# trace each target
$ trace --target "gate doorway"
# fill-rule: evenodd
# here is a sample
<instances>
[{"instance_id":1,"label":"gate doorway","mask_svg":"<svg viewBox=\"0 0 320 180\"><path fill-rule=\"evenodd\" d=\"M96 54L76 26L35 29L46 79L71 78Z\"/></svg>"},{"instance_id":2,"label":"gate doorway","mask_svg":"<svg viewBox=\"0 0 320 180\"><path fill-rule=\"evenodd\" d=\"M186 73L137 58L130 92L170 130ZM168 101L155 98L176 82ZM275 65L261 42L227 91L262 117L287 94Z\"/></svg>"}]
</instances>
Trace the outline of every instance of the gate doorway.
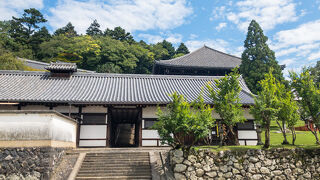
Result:
<instances>
[{"instance_id":1,"label":"gate doorway","mask_svg":"<svg viewBox=\"0 0 320 180\"><path fill-rule=\"evenodd\" d=\"M111 120L110 133L110 142L112 147L138 147L140 143L141 119L141 109L139 108L110 108L110 116Z\"/></svg>"}]
</instances>

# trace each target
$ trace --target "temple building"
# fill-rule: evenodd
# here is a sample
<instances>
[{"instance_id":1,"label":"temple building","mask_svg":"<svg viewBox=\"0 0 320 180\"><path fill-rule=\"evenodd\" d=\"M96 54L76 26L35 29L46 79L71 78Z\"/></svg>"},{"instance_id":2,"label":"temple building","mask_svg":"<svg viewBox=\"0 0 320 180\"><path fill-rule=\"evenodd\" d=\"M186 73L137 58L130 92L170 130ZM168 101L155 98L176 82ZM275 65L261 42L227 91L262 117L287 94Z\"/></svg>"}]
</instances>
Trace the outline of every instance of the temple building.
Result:
<instances>
[{"instance_id":1,"label":"temple building","mask_svg":"<svg viewBox=\"0 0 320 180\"><path fill-rule=\"evenodd\" d=\"M157 131L151 128L157 120L157 107L163 108L172 101L169 95L175 92L183 95L190 102L195 100L202 91L205 103L214 105L212 101L204 87L209 83L214 85L215 81L240 63L240 59L209 48L205 46L194 52L176 59L170 60L166 63L160 61L155 64L155 75L139 74L116 74L79 72L76 64L64 63L52 63L45 67L46 71L0 71L0 131L4 136L0 136L0 146L6 146L19 144L41 146L49 144L56 146L64 144L74 147L122 147L163 146L160 142L160 137ZM240 97L245 117L248 121L235 127L240 145L255 145L257 141L257 135L253 118L249 111L249 106L254 104L253 96L241 77L239 81L241 88ZM213 115L216 120L221 119L217 113L213 111ZM211 137L216 137L217 133L214 127ZM180 65L174 66L179 62L183 62L185 66ZM189 73L194 76L184 76ZM169 66L163 65L171 63L173 64ZM211 68L204 68L205 64ZM35 137L38 141L32 141ZM211 63L214 59L216 63ZM221 76L211 76L217 74ZM198 63L191 62L196 60Z\"/></svg>"},{"instance_id":2,"label":"temple building","mask_svg":"<svg viewBox=\"0 0 320 180\"><path fill-rule=\"evenodd\" d=\"M224 53L211 48L206 46L201 47L201 48L183 56L179 57L169 60L160 60L155 62L153 69L153 74L174 75L194 75L215 76L223 76L228 73L234 68L241 65L241 59L235 56Z\"/></svg>"}]
</instances>

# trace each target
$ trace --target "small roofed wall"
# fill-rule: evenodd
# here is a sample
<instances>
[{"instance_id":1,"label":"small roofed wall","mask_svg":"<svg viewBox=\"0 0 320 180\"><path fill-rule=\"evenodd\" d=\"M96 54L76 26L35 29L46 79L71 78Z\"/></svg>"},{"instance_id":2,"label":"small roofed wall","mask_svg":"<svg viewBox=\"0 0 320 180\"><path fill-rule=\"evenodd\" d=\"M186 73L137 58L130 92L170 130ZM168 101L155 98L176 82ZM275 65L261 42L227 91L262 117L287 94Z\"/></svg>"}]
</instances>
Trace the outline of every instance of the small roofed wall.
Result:
<instances>
[{"instance_id":1,"label":"small roofed wall","mask_svg":"<svg viewBox=\"0 0 320 180\"><path fill-rule=\"evenodd\" d=\"M65 147L67 148L72 147L76 147L76 135L77 125L76 121L55 111L45 111L9 110L0 111L0 147Z\"/></svg>"}]
</instances>

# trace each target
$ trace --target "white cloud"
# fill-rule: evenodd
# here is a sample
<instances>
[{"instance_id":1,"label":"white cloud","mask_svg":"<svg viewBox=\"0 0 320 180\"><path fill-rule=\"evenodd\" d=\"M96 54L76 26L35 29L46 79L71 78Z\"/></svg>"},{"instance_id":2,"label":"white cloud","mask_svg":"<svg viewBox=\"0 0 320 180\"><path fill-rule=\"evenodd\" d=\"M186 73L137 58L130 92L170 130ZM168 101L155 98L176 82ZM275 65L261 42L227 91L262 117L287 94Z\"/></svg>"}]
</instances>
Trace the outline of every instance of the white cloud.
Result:
<instances>
[{"instance_id":1,"label":"white cloud","mask_svg":"<svg viewBox=\"0 0 320 180\"><path fill-rule=\"evenodd\" d=\"M198 37L198 35L194 34L190 34L189 39L192 40Z\"/></svg>"},{"instance_id":2,"label":"white cloud","mask_svg":"<svg viewBox=\"0 0 320 180\"><path fill-rule=\"evenodd\" d=\"M14 16L16 17L23 13L23 10L26 9L31 8L42 9L43 7L43 1L41 0L1 0L0 3L0 20L9 20Z\"/></svg>"},{"instance_id":3,"label":"white cloud","mask_svg":"<svg viewBox=\"0 0 320 180\"><path fill-rule=\"evenodd\" d=\"M180 34L169 34L167 38L165 39L168 41L174 44L180 43L182 40L182 35Z\"/></svg>"},{"instance_id":4,"label":"white cloud","mask_svg":"<svg viewBox=\"0 0 320 180\"><path fill-rule=\"evenodd\" d=\"M216 30L219 31L227 26L227 23L219 23L217 27L216 25Z\"/></svg>"},{"instance_id":5,"label":"white cloud","mask_svg":"<svg viewBox=\"0 0 320 180\"><path fill-rule=\"evenodd\" d=\"M226 18L230 21L237 25L239 29L245 32L251 20L254 19L259 23L264 30L270 30L274 28L278 24L282 24L282 23L295 21L298 19L298 15L296 13L296 4L291 0L245 0L237 2L232 6L236 8L230 8L223 6L213 9L213 17L216 19L222 18Z\"/></svg>"},{"instance_id":6,"label":"white cloud","mask_svg":"<svg viewBox=\"0 0 320 180\"><path fill-rule=\"evenodd\" d=\"M121 0L117 1L113 0L108 2L97 0L86 0L82 1L70 0L61 0L56 7L49 9L52 15L48 17L50 25L54 28L59 28L70 22L74 25L77 31L83 34L92 21L95 19L100 23L102 29L120 26L129 31L156 29L162 29L162 30L174 28L185 23L186 17L192 13L192 8L187 4L186 0L135 0L137 1L129 0Z\"/></svg>"},{"instance_id":7,"label":"white cloud","mask_svg":"<svg viewBox=\"0 0 320 180\"><path fill-rule=\"evenodd\" d=\"M176 44L181 42L183 36L180 34L175 33L175 34L170 33L164 34L166 33L160 33L160 35L157 35L147 34L142 33L137 36L144 39L149 43L155 44L164 40L171 42L172 44Z\"/></svg>"},{"instance_id":8,"label":"white cloud","mask_svg":"<svg viewBox=\"0 0 320 180\"><path fill-rule=\"evenodd\" d=\"M320 60L320 50L319 52L320 44L320 39L319 35L320 29L320 19L318 20L312 21L302 24L295 28L281 31L277 32L273 37L273 40L270 45L271 49L275 50L276 57L280 59L280 64L286 64L288 68L286 68L285 72L286 74L291 69L298 71L300 71L301 67L306 66L314 65L317 60Z\"/></svg>"},{"instance_id":9,"label":"white cloud","mask_svg":"<svg viewBox=\"0 0 320 180\"><path fill-rule=\"evenodd\" d=\"M227 53L229 52L228 47L229 47L229 43L224 40L220 39L214 39L216 40L208 39L206 40L190 40L185 42L186 45L190 51L193 51L199 48L200 48L205 45L214 49Z\"/></svg>"},{"instance_id":10,"label":"white cloud","mask_svg":"<svg viewBox=\"0 0 320 180\"><path fill-rule=\"evenodd\" d=\"M137 36L144 39L149 43L150 43L154 44L158 42L160 42L164 40L164 38L159 35L143 34L144 33L140 34Z\"/></svg>"},{"instance_id":11,"label":"white cloud","mask_svg":"<svg viewBox=\"0 0 320 180\"><path fill-rule=\"evenodd\" d=\"M301 25L294 29L287 30L281 31L275 34L274 38L277 42L278 43L274 46L277 50L278 49L294 45L301 45L312 44L312 43L320 41L320 35L319 37L320 27L320 19L318 20L309 22Z\"/></svg>"}]
</instances>

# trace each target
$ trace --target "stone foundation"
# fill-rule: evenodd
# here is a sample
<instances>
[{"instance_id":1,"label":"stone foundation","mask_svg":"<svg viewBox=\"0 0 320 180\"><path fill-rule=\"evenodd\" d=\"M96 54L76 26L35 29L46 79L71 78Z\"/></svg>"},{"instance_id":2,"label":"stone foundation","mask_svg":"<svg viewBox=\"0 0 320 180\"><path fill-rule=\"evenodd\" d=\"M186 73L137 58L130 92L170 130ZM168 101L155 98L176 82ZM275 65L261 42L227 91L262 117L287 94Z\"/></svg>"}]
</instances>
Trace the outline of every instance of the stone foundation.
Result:
<instances>
[{"instance_id":1,"label":"stone foundation","mask_svg":"<svg viewBox=\"0 0 320 180\"><path fill-rule=\"evenodd\" d=\"M37 179L50 179L50 175L54 167L60 160L65 151L64 148L40 147L36 147L32 148L0 148L0 180L5 179L26 179L30 180Z\"/></svg>"},{"instance_id":2,"label":"stone foundation","mask_svg":"<svg viewBox=\"0 0 320 180\"><path fill-rule=\"evenodd\" d=\"M319 172L320 174L320 149L314 149L310 150L304 149L284 149L263 150L231 151L212 152L208 150L202 150L190 152L188 155L179 150L174 150L170 152L170 162L173 168L175 178L178 180L191 179L191 180L202 179L252 179L256 180L265 179L320 179Z\"/></svg>"}]
</instances>

